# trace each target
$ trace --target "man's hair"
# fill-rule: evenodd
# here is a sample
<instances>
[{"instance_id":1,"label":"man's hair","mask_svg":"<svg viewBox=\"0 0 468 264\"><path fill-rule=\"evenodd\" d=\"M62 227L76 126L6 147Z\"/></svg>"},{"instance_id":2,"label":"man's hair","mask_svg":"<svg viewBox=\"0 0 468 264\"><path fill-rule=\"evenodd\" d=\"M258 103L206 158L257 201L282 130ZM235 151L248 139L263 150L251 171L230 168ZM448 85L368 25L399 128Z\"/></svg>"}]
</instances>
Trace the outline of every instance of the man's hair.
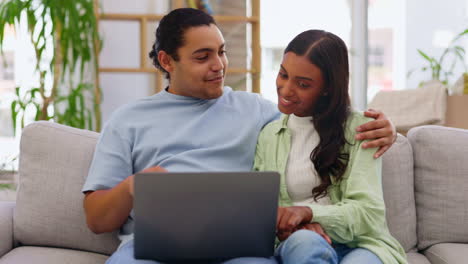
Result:
<instances>
[{"instance_id":1,"label":"man's hair","mask_svg":"<svg viewBox=\"0 0 468 264\"><path fill-rule=\"evenodd\" d=\"M180 8L172 11L163 17L160 22L155 34L156 38L149 56L152 60L154 66L164 72L168 80L170 77L169 73L160 65L158 58L158 51L164 51L175 60L178 61L179 57L177 53L178 48L184 45L184 34L186 30L192 27L203 26L205 25L216 24L212 16L198 9L186 8Z\"/></svg>"}]
</instances>

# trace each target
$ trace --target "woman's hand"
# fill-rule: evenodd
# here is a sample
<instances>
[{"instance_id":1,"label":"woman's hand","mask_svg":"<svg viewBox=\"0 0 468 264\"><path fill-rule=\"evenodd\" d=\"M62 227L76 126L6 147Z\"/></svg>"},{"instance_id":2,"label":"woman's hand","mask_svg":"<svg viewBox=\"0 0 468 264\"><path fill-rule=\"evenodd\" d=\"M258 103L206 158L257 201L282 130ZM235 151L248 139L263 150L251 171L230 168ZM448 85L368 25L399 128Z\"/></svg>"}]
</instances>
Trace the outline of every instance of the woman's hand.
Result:
<instances>
[{"instance_id":1,"label":"woman's hand","mask_svg":"<svg viewBox=\"0 0 468 264\"><path fill-rule=\"evenodd\" d=\"M293 232L299 229L302 225L310 223L312 219L313 215L312 211L309 207L303 206L291 206L289 207L279 207L277 215L277 235L280 241L287 239Z\"/></svg>"},{"instance_id":2,"label":"woman's hand","mask_svg":"<svg viewBox=\"0 0 468 264\"><path fill-rule=\"evenodd\" d=\"M387 118L383 112L377 110L369 109L363 113L366 117L370 117L376 119L366 123L356 128L356 131L360 133L355 136L355 139L360 140L364 140L368 139L372 141L367 142L362 145L363 148L373 148L378 147L378 151L374 154L374 158L378 158L390 148L392 144L396 141L397 135L395 127L391 121Z\"/></svg>"},{"instance_id":3,"label":"woman's hand","mask_svg":"<svg viewBox=\"0 0 468 264\"><path fill-rule=\"evenodd\" d=\"M331 245L332 243L331 239L325 232L319 223L310 223L302 225L300 229L304 229L316 232L317 233L321 236Z\"/></svg>"}]
</instances>

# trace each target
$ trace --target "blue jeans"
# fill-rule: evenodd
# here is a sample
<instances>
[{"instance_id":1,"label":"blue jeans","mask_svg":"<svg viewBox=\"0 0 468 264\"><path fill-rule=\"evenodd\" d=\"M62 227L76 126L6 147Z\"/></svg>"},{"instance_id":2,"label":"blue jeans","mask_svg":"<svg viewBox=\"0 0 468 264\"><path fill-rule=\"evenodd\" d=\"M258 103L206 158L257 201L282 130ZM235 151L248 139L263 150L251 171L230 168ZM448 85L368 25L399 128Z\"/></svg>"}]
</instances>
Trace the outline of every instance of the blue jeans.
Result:
<instances>
[{"instance_id":1,"label":"blue jeans","mask_svg":"<svg viewBox=\"0 0 468 264\"><path fill-rule=\"evenodd\" d=\"M379 257L369 250L364 248L350 248L345 245L339 244L335 244L335 250L337 253L340 264L352 264L356 263L365 264L383 264Z\"/></svg>"},{"instance_id":2,"label":"blue jeans","mask_svg":"<svg viewBox=\"0 0 468 264\"><path fill-rule=\"evenodd\" d=\"M163 263L151 260L143 260L134 258L134 241L132 240L127 243L118 249L106 262L106 264L163 264ZM278 264L274 257L268 258L261 258L246 257L242 258L237 258L222 262L217 262L217 264L274 264Z\"/></svg>"},{"instance_id":3,"label":"blue jeans","mask_svg":"<svg viewBox=\"0 0 468 264\"><path fill-rule=\"evenodd\" d=\"M350 248L345 245L339 244L330 245L319 235L312 231L304 230L300 230L295 232L277 248L275 254L280 264L331 264L382 264L381 260L372 252L363 248Z\"/></svg>"},{"instance_id":4,"label":"blue jeans","mask_svg":"<svg viewBox=\"0 0 468 264\"><path fill-rule=\"evenodd\" d=\"M379 258L369 250L361 248L350 248L344 245L335 245L335 249L331 246L319 235L312 231L304 230L300 230L295 232L286 240L282 242L275 252L275 256L270 258L255 258L249 257L233 259L216 264L339 264L353 264L357 263L362 264L382 264ZM134 242L131 241L124 245L107 260L106 264L163 264L159 262L150 260L138 260L134 258Z\"/></svg>"},{"instance_id":5,"label":"blue jeans","mask_svg":"<svg viewBox=\"0 0 468 264\"><path fill-rule=\"evenodd\" d=\"M286 264L334 264L338 264L338 257L334 249L319 235L315 232L307 230L298 230L291 235L279 245L275 252L275 256L279 261L279 263Z\"/></svg>"}]
</instances>

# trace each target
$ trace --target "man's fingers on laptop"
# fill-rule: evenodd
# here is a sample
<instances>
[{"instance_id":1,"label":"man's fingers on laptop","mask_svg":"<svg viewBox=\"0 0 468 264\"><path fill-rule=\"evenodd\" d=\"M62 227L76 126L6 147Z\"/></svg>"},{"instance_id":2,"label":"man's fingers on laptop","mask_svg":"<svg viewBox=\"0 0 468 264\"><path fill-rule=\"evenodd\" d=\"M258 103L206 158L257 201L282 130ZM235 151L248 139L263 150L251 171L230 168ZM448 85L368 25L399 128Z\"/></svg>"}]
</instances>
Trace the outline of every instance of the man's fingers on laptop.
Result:
<instances>
[{"instance_id":1,"label":"man's fingers on laptop","mask_svg":"<svg viewBox=\"0 0 468 264\"><path fill-rule=\"evenodd\" d=\"M143 172L145 173L150 172L169 172L166 169L160 166L152 166L154 167L147 168L142 171Z\"/></svg>"},{"instance_id":2,"label":"man's fingers on laptop","mask_svg":"<svg viewBox=\"0 0 468 264\"><path fill-rule=\"evenodd\" d=\"M134 175L132 175L127 178L128 187L128 191L133 198L134 196Z\"/></svg>"},{"instance_id":3,"label":"man's fingers on laptop","mask_svg":"<svg viewBox=\"0 0 468 264\"><path fill-rule=\"evenodd\" d=\"M128 190L132 197L134 197L134 175L132 175L127 178L127 180ZM168 172L165 168L158 166L152 166L154 167L147 168L141 171L142 173L157 172Z\"/></svg>"}]
</instances>

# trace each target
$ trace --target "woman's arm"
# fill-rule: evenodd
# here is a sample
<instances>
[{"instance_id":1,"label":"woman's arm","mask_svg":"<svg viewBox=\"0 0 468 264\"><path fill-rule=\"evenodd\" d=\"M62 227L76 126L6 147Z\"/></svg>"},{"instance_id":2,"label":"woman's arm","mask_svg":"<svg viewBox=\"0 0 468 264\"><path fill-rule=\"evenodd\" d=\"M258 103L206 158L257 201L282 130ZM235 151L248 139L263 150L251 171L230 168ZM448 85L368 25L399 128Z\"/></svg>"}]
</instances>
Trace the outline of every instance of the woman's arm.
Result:
<instances>
[{"instance_id":1,"label":"woman's arm","mask_svg":"<svg viewBox=\"0 0 468 264\"><path fill-rule=\"evenodd\" d=\"M331 188L338 188L335 193L341 193L333 205L325 205L313 204L309 205L313 213L313 217L312 221L320 223L330 237L335 241L342 243L352 242L358 236L374 232L378 232L385 226L385 204L384 206L381 178L381 159L374 159L373 156L375 149L365 149L361 147L363 141L358 141L351 148L350 162L344 176L343 180Z\"/></svg>"}]
</instances>

